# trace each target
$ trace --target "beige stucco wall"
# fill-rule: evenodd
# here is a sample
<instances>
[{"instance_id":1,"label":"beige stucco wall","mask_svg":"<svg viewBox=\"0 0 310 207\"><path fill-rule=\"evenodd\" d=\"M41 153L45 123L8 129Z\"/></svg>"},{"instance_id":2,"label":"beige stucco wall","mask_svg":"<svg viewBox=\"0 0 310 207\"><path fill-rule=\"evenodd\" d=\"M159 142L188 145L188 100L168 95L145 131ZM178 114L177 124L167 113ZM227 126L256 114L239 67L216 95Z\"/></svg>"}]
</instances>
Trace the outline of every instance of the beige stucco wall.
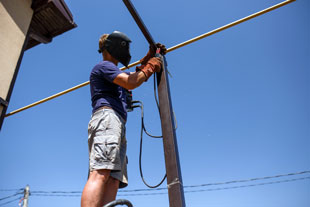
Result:
<instances>
[{"instance_id":1,"label":"beige stucco wall","mask_svg":"<svg viewBox=\"0 0 310 207\"><path fill-rule=\"evenodd\" d=\"M31 20L33 13L31 6L32 0L0 0L0 97L6 100L8 92L13 76L26 36ZM2 111L2 107L0 107L0 114Z\"/></svg>"}]
</instances>

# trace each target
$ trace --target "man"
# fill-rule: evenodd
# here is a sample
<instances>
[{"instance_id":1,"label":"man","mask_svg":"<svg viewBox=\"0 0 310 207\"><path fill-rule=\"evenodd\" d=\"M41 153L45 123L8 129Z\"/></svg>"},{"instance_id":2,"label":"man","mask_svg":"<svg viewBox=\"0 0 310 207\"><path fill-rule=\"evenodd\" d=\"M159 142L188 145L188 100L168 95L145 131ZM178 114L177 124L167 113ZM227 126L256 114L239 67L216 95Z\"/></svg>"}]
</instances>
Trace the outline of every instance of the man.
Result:
<instances>
[{"instance_id":1,"label":"man","mask_svg":"<svg viewBox=\"0 0 310 207\"><path fill-rule=\"evenodd\" d=\"M101 37L99 41L99 52L102 53L103 61L99 62L92 70L90 76L90 86L93 111L88 127L89 163L89 178L85 186L82 194L81 203L81 207L100 207L114 200L115 200L118 189L128 186L127 175L127 168L125 126L127 117L126 106L126 90L130 90L139 86L149 78L152 74L161 70L161 63L160 59L154 57L155 52L151 49L148 53L141 61L141 66L136 68L136 72L129 73L121 71L117 66L120 61L127 68L131 58L129 48L131 41L125 34L117 31L110 34L106 34ZM160 44L157 44L165 53L166 47Z\"/></svg>"}]
</instances>

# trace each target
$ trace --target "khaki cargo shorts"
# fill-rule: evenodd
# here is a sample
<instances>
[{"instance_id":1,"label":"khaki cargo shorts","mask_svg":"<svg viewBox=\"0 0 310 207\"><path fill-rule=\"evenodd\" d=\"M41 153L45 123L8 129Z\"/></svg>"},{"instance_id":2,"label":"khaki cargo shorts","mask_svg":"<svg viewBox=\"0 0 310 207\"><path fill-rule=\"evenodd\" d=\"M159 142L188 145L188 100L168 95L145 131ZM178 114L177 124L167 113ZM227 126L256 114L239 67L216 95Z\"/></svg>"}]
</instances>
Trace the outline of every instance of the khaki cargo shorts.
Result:
<instances>
[{"instance_id":1,"label":"khaki cargo shorts","mask_svg":"<svg viewBox=\"0 0 310 207\"><path fill-rule=\"evenodd\" d=\"M91 171L103 169L111 170L110 176L120 181L120 188L124 188L128 185L127 170L127 160L126 153L127 143L125 135L126 128L125 127L125 122L121 116L116 112L112 109L99 109L93 113L90 121L88 127L88 135L89 157L89 170Z\"/></svg>"}]
</instances>

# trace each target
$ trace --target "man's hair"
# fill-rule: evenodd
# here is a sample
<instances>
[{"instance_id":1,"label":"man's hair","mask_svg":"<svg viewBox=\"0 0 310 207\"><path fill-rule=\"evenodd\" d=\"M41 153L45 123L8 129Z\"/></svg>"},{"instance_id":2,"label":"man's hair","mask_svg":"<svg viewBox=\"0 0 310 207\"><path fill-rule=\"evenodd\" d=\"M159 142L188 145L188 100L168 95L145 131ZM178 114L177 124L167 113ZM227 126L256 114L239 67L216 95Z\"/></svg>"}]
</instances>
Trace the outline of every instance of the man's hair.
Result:
<instances>
[{"instance_id":1,"label":"man's hair","mask_svg":"<svg viewBox=\"0 0 310 207\"><path fill-rule=\"evenodd\" d=\"M99 52L103 52L104 48L104 45L106 40L109 35L110 34L104 34L100 37L99 42Z\"/></svg>"},{"instance_id":2,"label":"man's hair","mask_svg":"<svg viewBox=\"0 0 310 207\"><path fill-rule=\"evenodd\" d=\"M127 67L129 63L131 58L130 51L130 46L131 40L123 33L119 31L115 31L110 34L105 34L100 37L99 42L99 48L98 52L101 53L105 51L106 51L114 58Z\"/></svg>"}]
</instances>

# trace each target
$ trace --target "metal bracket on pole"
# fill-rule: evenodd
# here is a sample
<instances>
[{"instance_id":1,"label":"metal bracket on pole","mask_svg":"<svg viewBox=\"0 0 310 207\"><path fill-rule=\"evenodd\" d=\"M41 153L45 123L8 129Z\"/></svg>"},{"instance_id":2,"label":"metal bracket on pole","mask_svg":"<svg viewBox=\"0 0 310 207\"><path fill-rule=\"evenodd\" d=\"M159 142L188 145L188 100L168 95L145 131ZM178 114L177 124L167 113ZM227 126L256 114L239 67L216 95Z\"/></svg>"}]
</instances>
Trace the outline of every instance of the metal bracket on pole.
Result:
<instances>
[{"instance_id":1,"label":"metal bracket on pole","mask_svg":"<svg viewBox=\"0 0 310 207\"><path fill-rule=\"evenodd\" d=\"M163 67L161 72L157 74L158 95L159 101L160 113L161 125L162 129L165 158L166 169L167 177L169 200L170 207L185 207L185 202L180 165L179 158L176 135L174 119L171 101L171 99L166 61L164 56L162 56L163 63ZM131 14L142 32L149 43L151 47L156 48L155 43L151 35L144 24L130 0L123 0L127 8Z\"/></svg>"},{"instance_id":2,"label":"metal bracket on pole","mask_svg":"<svg viewBox=\"0 0 310 207\"><path fill-rule=\"evenodd\" d=\"M1 97L0 98L0 105L3 105L4 107L8 107L8 102Z\"/></svg>"}]
</instances>

